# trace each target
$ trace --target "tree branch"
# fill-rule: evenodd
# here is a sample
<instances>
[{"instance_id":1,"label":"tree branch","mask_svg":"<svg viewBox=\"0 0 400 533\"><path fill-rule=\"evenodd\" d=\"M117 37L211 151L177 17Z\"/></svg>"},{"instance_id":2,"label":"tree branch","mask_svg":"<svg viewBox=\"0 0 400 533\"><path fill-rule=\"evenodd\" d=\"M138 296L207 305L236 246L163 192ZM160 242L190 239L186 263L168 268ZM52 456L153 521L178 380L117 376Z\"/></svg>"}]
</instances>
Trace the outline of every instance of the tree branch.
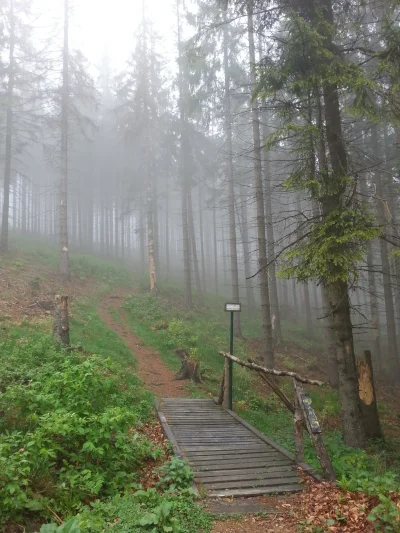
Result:
<instances>
[{"instance_id":1,"label":"tree branch","mask_svg":"<svg viewBox=\"0 0 400 533\"><path fill-rule=\"evenodd\" d=\"M277 376L282 376L291 377L302 383L313 385L322 386L324 385L324 382L317 380L313 380L303 377L298 374L293 372L270 369L261 366L257 364L243 361L232 355L219 350L218 354L240 365L240 366L248 368L255 371Z\"/></svg>"}]
</instances>

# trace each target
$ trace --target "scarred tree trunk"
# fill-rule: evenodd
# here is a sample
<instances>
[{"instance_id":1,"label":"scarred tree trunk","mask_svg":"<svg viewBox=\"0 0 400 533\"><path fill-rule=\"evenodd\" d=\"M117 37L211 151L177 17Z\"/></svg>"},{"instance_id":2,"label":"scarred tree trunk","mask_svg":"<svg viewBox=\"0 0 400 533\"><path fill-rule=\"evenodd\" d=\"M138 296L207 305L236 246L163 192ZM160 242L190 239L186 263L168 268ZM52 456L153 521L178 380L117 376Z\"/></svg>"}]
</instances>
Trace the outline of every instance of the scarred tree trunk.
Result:
<instances>
[{"instance_id":1,"label":"scarred tree trunk","mask_svg":"<svg viewBox=\"0 0 400 533\"><path fill-rule=\"evenodd\" d=\"M251 109L254 151L253 157L254 167L255 189L257 220L259 267L261 302L262 323L264 344L263 351L263 357L267 366L273 369L274 363L274 354L272 330L267 261L267 254L264 205L264 200L261 163L261 155L259 117L257 101L253 99ZM254 68L255 62L254 30L253 21L253 0L248 0L247 6L248 20L248 28L249 48L251 79L252 87L255 87L256 81Z\"/></svg>"}]
</instances>

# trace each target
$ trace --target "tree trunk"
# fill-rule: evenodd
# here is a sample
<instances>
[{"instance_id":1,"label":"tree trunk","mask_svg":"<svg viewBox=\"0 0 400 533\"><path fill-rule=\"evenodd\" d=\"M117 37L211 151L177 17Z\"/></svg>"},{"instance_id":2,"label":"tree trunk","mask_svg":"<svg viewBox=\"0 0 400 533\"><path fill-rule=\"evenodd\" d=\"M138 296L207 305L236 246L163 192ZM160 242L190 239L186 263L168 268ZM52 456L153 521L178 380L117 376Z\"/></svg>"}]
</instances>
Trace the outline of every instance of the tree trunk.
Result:
<instances>
[{"instance_id":1,"label":"tree trunk","mask_svg":"<svg viewBox=\"0 0 400 533\"><path fill-rule=\"evenodd\" d=\"M227 3L224 10L223 41L224 69L224 119L225 139L226 145L225 149L226 153L226 166L228 189L228 206L229 228L230 261L231 271L232 297L233 303L239 303L240 299L239 290L239 282L237 252L236 223L235 218L235 196L233 174L232 124L230 90L228 43ZM240 313L234 313L234 333L235 337L241 337Z\"/></svg>"},{"instance_id":2,"label":"tree trunk","mask_svg":"<svg viewBox=\"0 0 400 533\"><path fill-rule=\"evenodd\" d=\"M5 144L5 156L3 196L3 200L2 221L0 243L0 253L6 253L8 250L9 224L9 210L10 192L11 170L12 148L13 120L13 103L14 81L14 59L15 37L14 0L10 0L10 39L9 62L8 76L7 95L6 127Z\"/></svg>"},{"instance_id":3,"label":"tree trunk","mask_svg":"<svg viewBox=\"0 0 400 533\"><path fill-rule=\"evenodd\" d=\"M269 286L267 264L267 253L265 223L263 186L262 179L259 117L257 101L254 99L251 106L252 112L252 121L254 152L253 158L254 166L255 189L257 217L258 249L259 259L261 303L262 323L264 343L263 350L263 357L267 366L273 369L274 363L274 354L272 333L271 314L269 294ZM256 80L254 68L255 64L254 30L253 23L253 0L248 0L247 8L248 14L248 28L251 81L252 87L256 86Z\"/></svg>"},{"instance_id":4,"label":"tree trunk","mask_svg":"<svg viewBox=\"0 0 400 533\"><path fill-rule=\"evenodd\" d=\"M202 190L201 186L199 183L198 188L199 209L200 243L201 260L202 268L202 287L205 294L206 291L206 269L205 256L204 241L203 218Z\"/></svg>"},{"instance_id":5,"label":"tree trunk","mask_svg":"<svg viewBox=\"0 0 400 533\"><path fill-rule=\"evenodd\" d=\"M380 239L380 250L382 269L384 297L386 317L386 322L388 345L388 358L389 368L386 368L387 375L394 384L400 380L400 363L398 351L396 332L395 317L389 257L388 243L385 239L387 233L386 228L388 221L385 215L385 196L382 181L382 175L377 169L374 173L374 182L376 189L376 202L378 223L383 229L383 238ZM379 149L379 145L376 126L373 126L371 130L371 148L374 152Z\"/></svg>"},{"instance_id":6,"label":"tree trunk","mask_svg":"<svg viewBox=\"0 0 400 533\"><path fill-rule=\"evenodd\" d=\"M68 296L61 296L57 295L55 298L55 307L53 327L53 335L56 340L60 342L65 346L69 346L70 343L69 332L68 301Z\"/></svg>"},{"instance_id":7,"label":"tree trunk","mask_svg":"<svg viewBox=\"0 0 400 533\"><path fill-rule=\"evenodd\" d=\"M188 198L188 221L189 225L190 237L192 252L193 262L195 277L196 285L198 294L201 304L203 303L202 290L200 276L198 257L197 251L196 238L195 232L193 211L192 204L192 196L190 190Z\"/></svg>"},{"instance_id":8,"label":"tree trunk","mask_svg":"<svg viewBox=\"0 0 400 533\"><path fill-rule=\"evenodd\" d=\"M68 118L69 96L69 4L69 0L64 0L64 36L63 59L63 80L62 91L61 114L61 168L60 191L60 249L60 272L62 277L66 280L70 280L69 253L68 230L68 212L67 208L68 198Z\"/></svg>"},{"instance_id":9,"label":"tree trunk","mask_svg":"<svg viewBox=\"0 0 400 533\"><path fill-rule=\"evenodd\" d=\"M192 309L192 297L190 257L190 239L189 232L188 209L189 193L187 175L187 166L186 162L188 146L185 131L184 92L185 94L182 67L181 34L180 11L180 0L176 0L177 23L178 37L178 79L180 127L180 166L179 164L182 199L182 214L183 250L184 274L184 303L186 309Z\"/></svg>"},{"instance_id":10,"label":"tree trunk","mask_svg":"<svg viewBox=\"0 0 400 533\"><path fill-rule=\"evenodd\" d=\"M244 266L246 282L246 291L247 303L250 316L253 316L255 312L255 302L251 276L250 254L249 249L249 234L248 227L247 212L246 199L243 192L243 187L241 187L240 208L241 213L240 220L240 224L242 241L244 261Z\"/></svg>"},{"instance_id":11,"label":"tree trunk","mask_svg":"<svg viewBox=\"0 0 400 533\"><path fill-rule=\"evenodd\" d=\"M168 280L169 276L170 266L170 240L169 217L169 191L168 174L167 172L166 181L166 200L165 223L165 241L166 263L166 279Z\"/></svg>"},{"instance_id":12,"label":"tree trunk","mask_svg":"<svg viewBox=\"0 0 400 533\"><path fill-rule=\"evenodd\" d=\"M216 210L216 198L215 177L214 175L213 186L213 242L214 264L214 268L215 290L217 294L219 290L218 281L219 278L218 273L218 252L217 233Z\"/></svg>"},{"instance_id":13,"label":"tree trunk","mask_svg":"<svg viewBox=\"0 0 400 533\"><path fill-rule=\"evenodd\" d=\"M382 439L383 437L379 416L377 405L372 363L371 352L368 350L363 352L365 353L363 359L357 361L359 393L361 409L366 437L373 439Z\"/></svg>"}]
</instances>

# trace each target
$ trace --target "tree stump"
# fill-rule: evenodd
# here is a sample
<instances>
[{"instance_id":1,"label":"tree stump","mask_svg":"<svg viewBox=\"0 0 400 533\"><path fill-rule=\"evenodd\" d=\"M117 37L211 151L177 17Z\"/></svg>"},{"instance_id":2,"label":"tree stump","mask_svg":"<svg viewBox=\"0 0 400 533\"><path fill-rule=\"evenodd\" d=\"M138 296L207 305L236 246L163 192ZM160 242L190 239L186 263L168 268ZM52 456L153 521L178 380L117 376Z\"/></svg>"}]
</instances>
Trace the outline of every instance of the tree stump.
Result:
<instances>
[{"instance_id":1,"label":"tree stump","mask_svg":"<svg viewBox=\"0 0 400 533\"><path fill-rule=\"evenodd\" d=\"M54 319L53 324L53 335L56 340L60 342L65 346L69 346L70 342L69 333L68 303L68 296L64 296L56 295L55 298Z\"/></svg>"},{"instance_id":2,"label":"tree stump","mask_svg":"<svg viewBox=\"0 0 400 533\"><path fill-rule=\"evenodd\" d=\"M200 370L200 366L198 362L189 358L189 356L186 350L180 349L182 350L176 350L175 352L181 360L181 367L179 371L176 375L176 379L181 380L189 379L196 383L203 383Z\"/></svg>"}]
</instances>

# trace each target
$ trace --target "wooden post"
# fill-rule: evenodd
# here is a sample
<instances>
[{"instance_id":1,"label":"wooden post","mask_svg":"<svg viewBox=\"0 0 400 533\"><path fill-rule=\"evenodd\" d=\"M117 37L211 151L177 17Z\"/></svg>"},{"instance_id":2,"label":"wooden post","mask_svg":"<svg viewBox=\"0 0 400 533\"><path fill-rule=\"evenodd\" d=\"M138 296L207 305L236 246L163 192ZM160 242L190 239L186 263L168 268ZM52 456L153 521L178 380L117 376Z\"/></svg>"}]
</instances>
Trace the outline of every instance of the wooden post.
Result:
<instances>
[{"instance_id":1,"label":"wooden post","mask_svg":"<svg viewBox=\"0 0 400 533\"><path fill-rule=\"evenodd\" d=\"M224 398L225 382L225 366L222 375L222 377L220 385L220 390L218 398L218 405L223 405Z\"/></svg>"},{"instance_id":2,"label":"wooden post","mask_svg":"<svg viewBox=\"0 0 400 533\"><path fill-rule=\"evenodd\" d=\"M53 337L67 347L70 343L69 332L68 305L68 296L64 296L56 295L55 300L55 306L53 328Z\"/></svg>"},{"instance_id":3,"label":"wooden post","mask_svg":"<svg viewBox=\"0 0 400 533\"><path fill-rule=\"evenodd\" d=\"M321 436L321 431L313 409L311 405L308 397L304 392L302 384L295 379L293 380L298 404L306 423L308 432L310 436L318 458L325 476L330 481L336 481L336 475Z\"/></svg>"},{"instance_id":4,"label":"wooden post","mask_svg":"<svg viewBox=\"0 0 400 533\"><path fill-rule=\"evenodd\" d=\"M365 433L367 438L382 439L383 437L377 406L372 363L371 354L370 350L366 350L362 359L357 360L358 379L360 403Z\"/></svg>"},{"instance_id":5,"label":"wooden post","mask_svg":"<svg viewBox=\"0 0 400 533\"><path fill-rule=\"evenodd\" d=\"M224 389L223 398L223 402L222 404L225 409L229 409L229 390L230 378L229 365L229 361L226 357L225 361L224 370L224 386L223 391Z\"/></svg>"},{"instance_id":6,"label":"wooden post","mask_svg":"<svg viewBox=\"0 0 400 533\"><path fill-rule=\"evenodd\" d=\"M305 463L304 451L304 447L303 428L305 423L304 419L297 395L295 393L294 408L294 429L295 451L295 459L297 463ZM293 378L295 390L296 388L295 380Z\"/></svg>"}]
</instances>

